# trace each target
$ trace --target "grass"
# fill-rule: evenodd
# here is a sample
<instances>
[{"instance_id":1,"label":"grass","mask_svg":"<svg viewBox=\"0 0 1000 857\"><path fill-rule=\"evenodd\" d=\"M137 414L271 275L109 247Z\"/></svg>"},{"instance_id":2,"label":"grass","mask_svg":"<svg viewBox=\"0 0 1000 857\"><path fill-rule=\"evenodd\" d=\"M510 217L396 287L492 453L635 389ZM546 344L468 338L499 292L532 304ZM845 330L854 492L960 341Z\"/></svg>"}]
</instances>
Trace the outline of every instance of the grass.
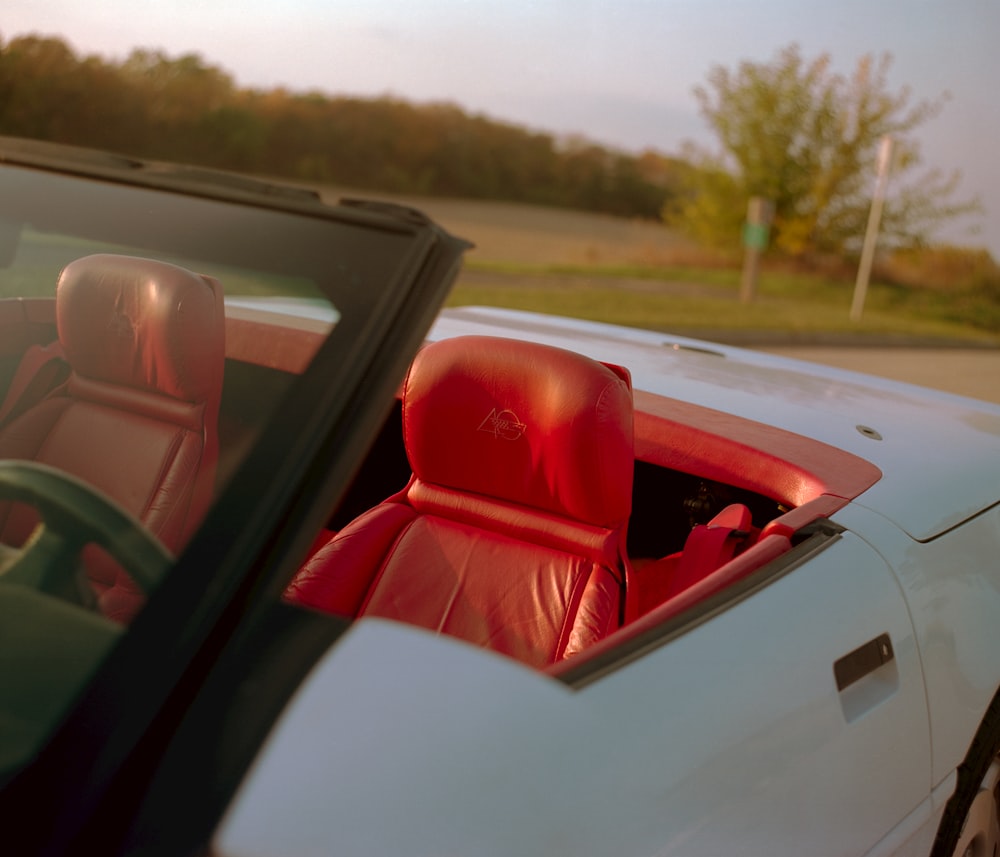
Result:
<instances>
[{"instance_id":1,"label":"grass","mask_svg":"<svg viewBox=\"0 0 1000 857\"><path fill-rule=\"evenodd\" d=\"M476 247L466 258L464 269L449 300L449 305L491 305L676 332L730 331L752 336L759 331L810 336L893 337L1000 345L1000 301L962 289L947 291L871 283L862 319L855 324L849 317L854 285L850 271L837 276L764 269L755 302L746 306L738 301L742 257L739 249L727 255L698 246L661 224L522 204L438 198L394 197L395 201L421 208L450 231L473 241ZM942 260L939 253L908 260L920 281L934 269L942 268L945 282L956 284L955 267L968 264L967 254ZM327 189L330 199L343 195L335 189Z\"/></svg>"},{"instance_id":2,"label":"grass","mask_svg":"<svg viewBox=\"0 0 1000 857\"><path fill-rule=\"evenodd\" d=\"M820 334L962 341L971 344L999 344L996 336L964 322L950 319L954 296L929 294L878 282L870 284L862 318L856 323L849 318L854 289L853 283L817 274L763 271L754 301L746 305L739 301L740 271L730 268L696 268L688 266L591 265L492 263L472 263L458 280L448 305L487 305L557 314L663 331L778 332L806 337Z\"/></svg>"},{"instance_id":3,"label":"grass","mask_svg":"<svg viewBox=\"0 0 1000 857\"><path fill-rule=\"evenodd\" d=\"M475 241L448 305L487 305L564 315L634 327L706 336L715 333L746 339L765 334L807 338L824 336L885 337L1000 345L1000 308L997 301L970 291L894 286L875 281L870 287L862 319L856 323L848 318L854 289L851 274L835 276L766 268L761 274L756 298L750 305L739 302L740 258L698 248L658 224L532 206L464 200L400 199L403 203L418 204L448 228ZM10 294L51 294L60 265L83 252L74 242L45 236L24 231L23 277L5 283ZM263 286L239 270L206 270L222 279L229 293L256 293ZM910 259L919 274L932 265L942 269L942 282L956 283L955 265L970 261L963 255L956 259ZM280 282L292 293L312 292L299 282Z\"/></svg>"}]
</instances>

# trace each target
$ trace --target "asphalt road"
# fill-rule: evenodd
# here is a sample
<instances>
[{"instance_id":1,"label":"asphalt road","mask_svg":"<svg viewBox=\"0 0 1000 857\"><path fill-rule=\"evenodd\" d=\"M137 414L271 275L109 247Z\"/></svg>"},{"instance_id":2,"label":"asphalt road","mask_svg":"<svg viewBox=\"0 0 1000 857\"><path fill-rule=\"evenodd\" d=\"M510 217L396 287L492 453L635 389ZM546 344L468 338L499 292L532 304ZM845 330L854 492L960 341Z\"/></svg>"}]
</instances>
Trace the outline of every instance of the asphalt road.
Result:
<instances>
[{"instance_id":1,"label":"asphalt road","mask_svg":"<svg viewBox=\"0 0 1000 857\"><path fill-rule=\"evenodd\" d=\"M917 349L905 348L793 346L766 346L758 350L851 370L859 371L972 397L1000 404L1000 349Z\"/></svg>"}]
</instances>

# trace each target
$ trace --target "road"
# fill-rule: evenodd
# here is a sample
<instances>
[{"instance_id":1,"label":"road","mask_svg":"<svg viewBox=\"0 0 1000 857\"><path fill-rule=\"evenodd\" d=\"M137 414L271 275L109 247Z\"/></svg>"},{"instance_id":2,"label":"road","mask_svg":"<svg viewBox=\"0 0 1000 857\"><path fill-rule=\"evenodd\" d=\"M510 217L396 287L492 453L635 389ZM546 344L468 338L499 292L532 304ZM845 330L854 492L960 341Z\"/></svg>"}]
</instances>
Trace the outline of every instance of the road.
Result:
<instances>
[{"instance_id":1,"label":"road","mask_svg":"<svg viewBox=\"0 0 1000 857\"><path fill-rule=\"evenodd\" d=\"M758 350L851 370L859 371L972 397L1000 404L1000 349L953 349L868 348L795 346L766 346Z\"/></svg>"}]
</instances>

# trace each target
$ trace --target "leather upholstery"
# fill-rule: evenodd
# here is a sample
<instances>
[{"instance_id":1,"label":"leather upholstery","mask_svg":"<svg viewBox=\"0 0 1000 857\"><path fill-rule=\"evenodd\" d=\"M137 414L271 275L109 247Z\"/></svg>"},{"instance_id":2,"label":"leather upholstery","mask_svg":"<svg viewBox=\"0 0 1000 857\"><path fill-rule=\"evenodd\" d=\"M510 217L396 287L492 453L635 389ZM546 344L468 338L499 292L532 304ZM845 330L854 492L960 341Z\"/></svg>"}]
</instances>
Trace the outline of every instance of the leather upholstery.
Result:
<instances>
[{"instance_id":1,"label":"leather upholstery","mask_svg":"<svg viewBox=\"0 0 1000 857\"><path fill-rule=\"evenodd\" d=\"M627 372L569 352L541 345L491 337L461 337L428 345L417 355L403 388L403 434L413 475L406 489L353 521L307 562L288 590L291 600L348 616L377 615L405 621L462 638L536 666L548 665L586 648L619 626L625 572L624 531L630 513L633 468L632 395Z\"/></svg>"},{"instance_id":2,"label":"leather upholstery","mask_svg":"<svg viewBox=\"0 0 1000 857\"><path fill-rule=\"evenodd\" d=\"M0 429L0 458L33 459L65 470L93 484L141 520L171 551L179 551L203 517L212 498L218 454L217 424L225 357L225 327L222 289L216 280L154 260L102 254L75 260L64 269L57 285L56 310L59 340L71 369L67 382L57 391ZM124 573L108 559L88 556L88 572L104 614L127 622L142 603L142 596ZM37 520L30 510L16 506L0 517L0 539L7 544L21 544Z\"/></svg>"},{"instance_id":3,"label":"leather upholstery","mask_svg":"<svg viewBox=\"0 0 1000 857\"><path fill-rule=\"evenodd\" d=\"M688 535L682 551L644 565L638 574L632 603L628 612L629 621L674 598L723 566L748 547L756 531L753 528L751 511L745 505L736 503L724 508L706 524L695 525Z\"/></svg>"},{"instance_id":4,"label":"leather upholstery","mask_svg":"<svg viewBox=\"0 0 1000 857\"><path fill-rule=\"evenodd\" d=\"M749 508L741 504L732 504L724 509L705 525L696 525L688 535L675 572L670 582L668 597L682 591L725 564L746 547L751 534L752 518Z\"/></svg>"}]
</instances>

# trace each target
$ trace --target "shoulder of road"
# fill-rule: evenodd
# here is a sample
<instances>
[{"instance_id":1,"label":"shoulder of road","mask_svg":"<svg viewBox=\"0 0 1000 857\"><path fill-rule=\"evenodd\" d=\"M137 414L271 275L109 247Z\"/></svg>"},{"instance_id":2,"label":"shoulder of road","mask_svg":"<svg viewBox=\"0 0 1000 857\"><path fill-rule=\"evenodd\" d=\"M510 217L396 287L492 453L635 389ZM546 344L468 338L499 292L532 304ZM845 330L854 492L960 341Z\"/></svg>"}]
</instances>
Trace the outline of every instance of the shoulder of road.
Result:
<instances>
[{"instance_id":1,"label":"shoulder of road","mask_svg":"<svg viewBox=\"0 0 1000 857\"><path fill-rule=\"evenodd\" d=\"M717 329L685 328L672 331L678 335L746 348L761 348L785 346L812 347L931 349L964 350L981 350L988 351L1000 349L1000 340L986 340L878 333L771 330L747 329Z\"/></svg>"}]
</instances>

